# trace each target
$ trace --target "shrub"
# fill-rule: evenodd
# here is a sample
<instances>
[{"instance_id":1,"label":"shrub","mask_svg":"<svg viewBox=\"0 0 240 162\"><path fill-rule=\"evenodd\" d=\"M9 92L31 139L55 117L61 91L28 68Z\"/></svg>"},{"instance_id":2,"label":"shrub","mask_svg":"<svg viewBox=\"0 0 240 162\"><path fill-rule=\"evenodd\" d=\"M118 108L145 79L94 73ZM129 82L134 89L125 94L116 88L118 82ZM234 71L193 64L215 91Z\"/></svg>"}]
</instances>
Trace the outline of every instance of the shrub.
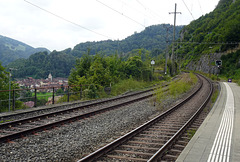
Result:
<instances>
[{"instance_id":1,"label":"shrub","mask_svg":"<svg viewBox=\"0 0 240 162\"><path fill-rule=\"evenodd\" d=\"M188 73L190 74L184 74L181 80L177 81L171 82L169 86L169 94L175 97L177 97L177 96L186 92L192 88L192 86L196 84L197 82L197 77L192 73Z\"/></svg>"},{"instance_id":2,"label":"shrub","mask_svg":"<svg viewBox=\"0 0 240 162\"><path fill-rule=\"evenodd\" d=\"M111 94L114 95L122 94L123 93L129 91L135 90L139 90L145 87L149 86L149 83L140 81L133 80L132 78L129 79L120 81L120 82L112 86L112 90Z\"/></svg>"}]
</instances>

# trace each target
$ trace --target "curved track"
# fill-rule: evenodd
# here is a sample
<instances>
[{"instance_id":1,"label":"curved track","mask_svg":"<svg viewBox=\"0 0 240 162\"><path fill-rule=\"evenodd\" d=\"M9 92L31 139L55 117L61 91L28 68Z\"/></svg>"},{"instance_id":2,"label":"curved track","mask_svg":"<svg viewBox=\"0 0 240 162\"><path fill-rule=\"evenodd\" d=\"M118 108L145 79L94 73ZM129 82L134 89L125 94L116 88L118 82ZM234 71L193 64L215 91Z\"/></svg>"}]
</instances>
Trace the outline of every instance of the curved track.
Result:
<instances>
[{"instance_id":1,"label":"curved track","mask_svg":"<svg viewBox=\"0 0 240 162\"><path fill-rule=\"evenodd\" d=\"M158 116L139 127L109 144L80 160L78 161L144 161L158 161L162 156L166 156L166 153L186 130L195 120L199 115L209 100L211 96L212 92L212 83L202 76L198 75L201 83L198 89L192 94L182 102L173 107L164 113ZM170 151L174 151L173 149Z\"/></svg>"}]
</instances>

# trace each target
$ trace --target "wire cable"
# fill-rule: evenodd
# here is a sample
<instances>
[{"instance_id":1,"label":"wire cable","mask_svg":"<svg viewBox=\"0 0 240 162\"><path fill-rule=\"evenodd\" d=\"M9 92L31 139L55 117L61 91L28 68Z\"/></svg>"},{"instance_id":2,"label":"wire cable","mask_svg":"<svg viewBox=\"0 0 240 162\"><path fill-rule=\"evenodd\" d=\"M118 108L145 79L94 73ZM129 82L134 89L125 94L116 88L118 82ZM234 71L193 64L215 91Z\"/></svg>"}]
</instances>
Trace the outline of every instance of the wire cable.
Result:
<instances>
[{"instance_id":1,"label":"wire cable","mask_svg":"<svg viewBox=\"0 0 240 162\"><path fill-rule=\"evenodd\" d=\"M108 8L114 11L123 16L136 23L144 27L145 29L145 25L142 24L133 19L126 15L120 12L115 9L113 9L113 8L98 0L95 0L98 2Z\"/></svg>"},{"instance_id":2,"label":"wire cable","mask_svg":"<svg viewBox=\"0 0 240 162\"><path fill-rule=\"evenodd\" d=\"M159 23L162 23L159 21L159 17L158 20L155 16L154 15L154 18L152 14L150 18L150 15L147 15L147 14L143 12L138 9L137 9L134 7L122 1L123 4L127 6L129 6L129 8L130 8L141 14L146 17Z\"/></svg>"},{"instance_id":3,"label":"wire cable","mask_svg":"<svg viewBox=\"0 0 240 162\"><path fill-rule=\"evenodd\" d=\"M194 21L196 19L194 18L192 13L189 9L185 2L183 1L185 0L182 0L187 9L191 15Z\"/></svg>"},{"instance_id":4,"label":"wire cable","mask_svg":"<svg viewBox=\"0 0 240 162\"><path fill-rule=\"evenodd\" d=\"M147 10L147 6L146 8L139 0L135 0L146 10Z\"/></svg>"},{"instance_id":5,"label":"wire cable","mask_svg":"<svg viewBox=\"0 0 240 162\"><path fill-rule=\"evenodd\" d=\"M181 42L177 42L175 43L186 44L210 44L215 45L213 44L218 45L226 45L224 44L229 45L235 45L233 44L237 45L235 44L240 44L240 42L187 42L179 41Z\"/></svg>"},{"instance_id":6,"label":"wire cable","mask_svg":"<svg viewBox=\"0 0 240 162\"><path fill-rule=\"evenodd\" d=\"M26 0L24 0L24 1L37 8L39 8L39 9L44 11L54 16L67 22L79 27L88 31L104 37L110 39L114 39L108 36L97 32L88 28L78 24L69 20L67 20L67 19L56 14L45 9L41 7Z\"/></svg>"},{"instance_id":7,"label":"wire cable","mask_svg":"<svg viewBox=\"0 0 240 162\"><path fill-rule=\"evenodd\" d=\"M200 7L200 9L202 13L203 16L203 13L200 1L198 0L198 3Z\"/></svg>"},{"instance_id":8,"label":"wire cable","mask_svg":"<svg viewBox=\"0 0 240 162\"><path fill-rule=\"evenodd\" d=\"M135 1L137 2L146 10L148 10L152 12L155 16L155 17L160 18L162 16L160 16L154 11L145 6L138 0Z\"/></svg>"}]
</instances>

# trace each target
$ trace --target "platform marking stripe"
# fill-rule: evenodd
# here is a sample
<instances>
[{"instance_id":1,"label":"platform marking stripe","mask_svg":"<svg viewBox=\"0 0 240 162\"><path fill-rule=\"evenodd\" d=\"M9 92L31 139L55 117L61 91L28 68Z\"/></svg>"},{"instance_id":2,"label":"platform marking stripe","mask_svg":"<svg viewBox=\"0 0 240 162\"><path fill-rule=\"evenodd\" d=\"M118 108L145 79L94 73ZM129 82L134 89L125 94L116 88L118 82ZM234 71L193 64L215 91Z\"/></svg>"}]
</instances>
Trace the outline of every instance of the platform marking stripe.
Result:
<instances>
[{"instance_id":1,"label":"platform marking stripe","mask_svg":"<svg viewBox=\"0 0 240 162\"><path fill-rule=\"evenodd\" d=\"M208 158L208 162L216 162L220 161L229 162L230 154L231 143L232 137L233 126L234 118L234 98L233 93L230 87L227 83L224 83L225 86L227 91L227 96L226 103L221 121L219 128L217 133L210 153Z\"/></svg>"}]
</instances>

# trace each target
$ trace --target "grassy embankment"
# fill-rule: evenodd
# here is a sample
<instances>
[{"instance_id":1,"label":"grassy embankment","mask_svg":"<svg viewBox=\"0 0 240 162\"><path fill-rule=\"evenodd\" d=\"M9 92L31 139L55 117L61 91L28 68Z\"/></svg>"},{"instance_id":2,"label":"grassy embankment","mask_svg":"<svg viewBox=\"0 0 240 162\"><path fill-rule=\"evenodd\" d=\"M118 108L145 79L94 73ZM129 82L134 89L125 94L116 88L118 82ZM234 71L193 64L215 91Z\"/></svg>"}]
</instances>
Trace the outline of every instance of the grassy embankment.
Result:
<instances>
[{"instance_id":1,"label":"grassy embankment","mask_svg":"<svg viewBox=\"0 0 240 162\"><path fill-rule=\"evenodd\" d=\"M168 87L168 91L166 91L162 88L164 87L159 87L159 88L155 90L156 100L154 101L160 105L165 99L170 98L176 98L180 95L185 93L191 89L197 82L198 80L196 76L192 73L185 73L181 75L180 76L181 79L174 81L171 82Z\"/></svg>"},{"instance_id":2,"label":"grassy embankment","mask_svg":"<svg viewBox=\"0 0 240 162\"><path fill-rule=\"evenodd\" d=\"M48 99L50 96L51 98L53 94L51 93L53 92L37 92L37 98L40 99L46 99L44 100L48 101ZM35 93L32 93L32 97L34 97Z\"/></svg>"},{"instance_id":3,"label":"grassy embankment","mask_svg":"<svg viewBox=\"0 0 240 162\"><path fill-rule=\"evenodd\" d=\"M156 80L151 82L139 81L135 80L131 78L130 79L122 80L115 84L112 84L110 94L107 94L104 90L103 88L99 89L95 92L97 97L91 99L96 99L110 97L119 95L125 93L133 91L144 90L142 89L148 88L165 81L168 80L170 80L170 77L162 77L162 79L160 80ZM83 93L81 100L88 100L92 98L88 98L87 92L86 89ZM79 96L73 95L70 96L70 101L75 101L80 99ZM67 101L67 97L65 94L58 102L58 103Z\"/></svg>"}]
</instances>

